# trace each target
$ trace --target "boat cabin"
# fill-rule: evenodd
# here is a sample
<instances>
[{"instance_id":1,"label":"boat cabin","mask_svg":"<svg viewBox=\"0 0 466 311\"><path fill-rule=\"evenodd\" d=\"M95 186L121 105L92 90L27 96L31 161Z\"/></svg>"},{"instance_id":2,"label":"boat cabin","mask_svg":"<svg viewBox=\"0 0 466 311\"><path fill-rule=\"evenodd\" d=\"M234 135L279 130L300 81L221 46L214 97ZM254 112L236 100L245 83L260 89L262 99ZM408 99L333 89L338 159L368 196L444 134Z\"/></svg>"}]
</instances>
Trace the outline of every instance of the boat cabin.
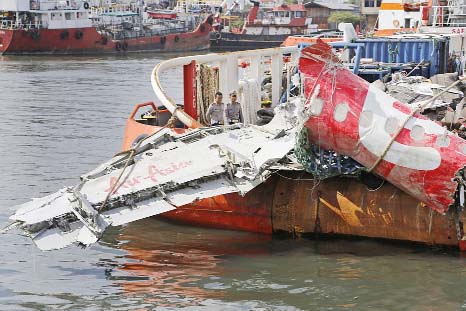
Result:
<instances>
[{"instance_id":1,"label":"boat cabin","mask_svg":"<svg viewBox=\"0 0 466 311\"><path fill-rule=\"evenodd\" d=\"M306 16L306 10L303 4L283 4L276 7L269 11L262 12L262 14L257 14L260 18L248 18L248 19L245 25L246 33L250 34L263 35L298 34L305 34L308 32L308 28L311 26L312 20Z\"/></svg>"},{"instance_id":2,"label":"boat cabin","mask_svg":"<svg viewBox=\"0 0 466 311\"><path fill-rule=\"evenodd\" d=\"M55 29L84 28L93 26L88 16L89 5L86 1L72 0L60 1L26 0L2 0L0 3L0 28L7 29L36 29L40 28Z\"/></svg>"}]
</instances>

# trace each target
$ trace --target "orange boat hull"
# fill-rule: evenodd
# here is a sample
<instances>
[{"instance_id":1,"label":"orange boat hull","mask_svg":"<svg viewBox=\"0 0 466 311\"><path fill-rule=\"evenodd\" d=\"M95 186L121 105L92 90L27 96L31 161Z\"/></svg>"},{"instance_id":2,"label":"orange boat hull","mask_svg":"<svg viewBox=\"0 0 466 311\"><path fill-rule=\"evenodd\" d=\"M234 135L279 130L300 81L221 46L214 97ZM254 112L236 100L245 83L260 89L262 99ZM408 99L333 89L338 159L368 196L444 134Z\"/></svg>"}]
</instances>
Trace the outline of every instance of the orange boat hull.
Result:
<instances>
[{"instance_id":1,"label":"orange boat hull","mask_svg":"<svg viewBox=\"0 0 466 311\"><path fill-rule=\"evenodd\" d=\"M294 235L315 234L354 236L406 241L432 245L459 246L453 212L449 211L444 215L434 212L423 204L387 182L376 191L370 191L365 184L355 178L333 178L318 182L314 180L311 175L299 172L275 175L243 197L237 194L227 194L201 200L160 215L163 218L187 224L206 227L237 230L269 234L281 232ZM127 122L123 147L125 151L142 134L150 134L161 128L138 123L131 116Z\"/></svg>"}]
</instances>

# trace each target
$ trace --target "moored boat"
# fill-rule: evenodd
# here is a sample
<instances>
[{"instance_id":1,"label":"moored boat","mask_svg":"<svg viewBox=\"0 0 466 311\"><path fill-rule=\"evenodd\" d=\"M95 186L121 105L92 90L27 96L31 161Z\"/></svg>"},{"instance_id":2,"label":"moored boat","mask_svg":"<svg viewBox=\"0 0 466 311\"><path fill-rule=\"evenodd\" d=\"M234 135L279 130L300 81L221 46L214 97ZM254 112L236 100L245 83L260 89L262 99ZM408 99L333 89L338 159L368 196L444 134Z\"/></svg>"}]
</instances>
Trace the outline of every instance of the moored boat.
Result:
<instances>
[{"instance_id":1,"label":"moored boat","mask_svg":"<svg viewBox=\"0 0 466 311\"><path fill-rule=\"evenodd\" d=\"M267 10L259 11L259 1L251 1L253 5L243 22L243 26L239 29L235 28L231 22L225 25L221 22L222 18L218 18L219 22L215 23L216 31L211 33L211 45L213 50L241 50L262 48L275 47L279 46L289 35L303 35L312 32L317 32L317 25L311 24L311 19L306 17L306 11L304 5L300 4L283 4ZM222 21L230 21L232 16L226 16L230 18Z\"/></svg>"},{"instance_id":2,"label":"moored boat","mask_svg":"<svg viewBox=\"0 0 466 311\"><path fill-rule=\"evenodd\" d=\"M383 0L380 7L376 35L391 35L398 32L417 32L430 34L459 35L463 34L466 30L466 1L462 0L454 1L432 0L425 1L417 0Z\"/></svg>"},{"instance_id":3,"label":"moored boat","mask_svg":"<svg viewBox=\"0 0 466 311\"><path fill-rule=\"evenodd\" d=\"M370 85L347 70L332 53L331 48L321 41L301 51L295 47L182 57L162 62L153 69L152 84L157 97L173 117L182 122L180 129L171 129L166 112L149 103L136 107L151 106L152 110L135 120L137 109L133 112L128 124L124 142L124 151L82 177L79 184L43 198L23 204L11 218L13 222L7 229L18 227L27 232L41 249L61 248L76 242L87 245L98 240L106 228L157 215L194 224L267 233L283 231L295 234L311 233L340 234L420 242L431 244L464 246L464 168L466 164L465 141L434 122L418 114L418 107L413 109ZM232 89L239 90L245 123L219 127L202 127L209 89L219 89L225 93ZM168 96L160 81L164 71L183 66L184 109ZM260 83L270 78L270 98L274 106L275 117L266 125L255 125L255 113L260 102ZM217 82L202 79L210 73L218 78Z\"/></svg>"},{"instance_id":4,"label":"moored boat","mask_svg":"<svg viewBox=\"0 0 466 311\"><path fill-rule=\"evenodd\" d=\"M13 0L0 2L0 11L2 15L0 22L0 54L85 54L118 53L153 51L195 51L209 48L209 35L213 19L210 15L196 20L177 20L173 22L158 22L154 19L143 22L142 17L143 12L126 12L102 11L100 15L90 16L91 9L88 3L84 1L46 1Z\"/></svg>"}]
</instances>

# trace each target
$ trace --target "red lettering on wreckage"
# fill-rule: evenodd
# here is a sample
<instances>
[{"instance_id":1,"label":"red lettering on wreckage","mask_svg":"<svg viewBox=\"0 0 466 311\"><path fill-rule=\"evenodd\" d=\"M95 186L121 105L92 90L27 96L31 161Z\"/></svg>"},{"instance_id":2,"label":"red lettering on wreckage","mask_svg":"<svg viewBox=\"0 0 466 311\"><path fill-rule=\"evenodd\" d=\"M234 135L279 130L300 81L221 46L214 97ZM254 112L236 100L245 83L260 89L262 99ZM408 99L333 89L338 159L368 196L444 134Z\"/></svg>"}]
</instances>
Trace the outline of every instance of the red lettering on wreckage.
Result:
<instances>
[{"instance_id":1,"label":"red lettering on wreckage","mask_svg":"<svg viewBox=\"0 0 466 311\"><path fill-rule=\"evenodd\" d=\"M118 190L121 188L127 189L135 186L141 183L141 181L149 179L154 183L158 182L157 176L167 176L172 174L178 171L191 165L193 161L180 161L182 162L175 163L171 162L168 167L161 168L156 165L149 165L147 175L143 176L139 176L129 177L122 180L124 181L117 186L117 177L111 177L109 183L109 187L103 191L108 193L114 188L112 194L118 194Z\"/></svg>"}]
</instances>

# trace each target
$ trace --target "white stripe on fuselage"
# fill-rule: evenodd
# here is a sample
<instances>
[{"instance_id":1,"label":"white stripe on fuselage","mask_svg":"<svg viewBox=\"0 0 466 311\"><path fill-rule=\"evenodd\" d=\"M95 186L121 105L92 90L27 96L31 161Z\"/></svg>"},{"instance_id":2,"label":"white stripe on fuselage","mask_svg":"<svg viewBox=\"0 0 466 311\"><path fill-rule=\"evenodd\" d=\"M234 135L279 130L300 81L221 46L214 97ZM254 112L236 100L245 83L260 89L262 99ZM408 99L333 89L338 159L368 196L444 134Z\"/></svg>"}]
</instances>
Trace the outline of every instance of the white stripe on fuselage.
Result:
<instances>
[{"instance_id":1,"label":"white stripe on fuselage","mask_svg":"<svg viewBox=\"0 0 466 311\"><path fill-rule=\"evenodd\" d=\"M367 96L365 100L362 112L366 111L372 113L372 122L366 127L361 124L361 116L359 122L359 130L360 142L372 153L377 156L381 156L391 139L390 135L385 129L385 124L389 118L394 118L398 120L400 125L404 122L408 115L394 107L394 98L370 84ZM384 157L384 160L399 166L419 170L433 170L440 166L441 158L439 151L431 147L422 147L405 145L395 141L390 148ZM432 121L420 119L413 116L404 127L410 131L415 125L424 127L425 134L442 135L446 132L441 126Z\"/></svg>"}]
</instances>

